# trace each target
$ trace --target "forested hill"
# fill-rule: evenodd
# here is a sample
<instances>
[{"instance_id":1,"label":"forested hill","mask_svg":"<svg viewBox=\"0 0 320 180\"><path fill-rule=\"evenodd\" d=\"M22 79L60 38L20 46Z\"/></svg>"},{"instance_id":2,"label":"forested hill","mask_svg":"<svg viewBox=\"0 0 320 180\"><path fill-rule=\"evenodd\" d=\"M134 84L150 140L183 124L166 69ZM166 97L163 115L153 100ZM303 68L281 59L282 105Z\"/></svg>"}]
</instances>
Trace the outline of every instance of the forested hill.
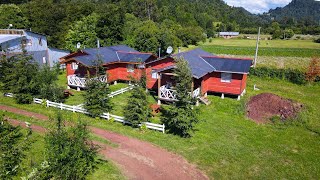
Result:
<instances>
[{"instance_id":1,"label":"forested hill","mask_svg":"<svg viewBox=\"0 0 320 180\"><path fill-rule=\"evenodd\" d=\"M73 49L76 40L89 47L94 45L95 38L99 38L103 46L121 43L125 43L138 49L146 51L158 49L159 46L164 47L168 45L177 46L190 44L194 44L206 37L203 36L212 37L216 31L237 31L250 28L255 29L263 23L260 17L251 14L242 8L237 8L229 6L221 0L3 0L0 9L0 28L7 28L9 24L13 24L13 28L24 28L48 35L49 44L56 47ZM138 38L142 38L145 41L140 43Z\"/></svg>"},{"instance_id":2,"label":"forested hill","mask_svg":"<svg viewBox=\"0 0 320 180\"><path fill-rule=\"evenodd\" d=\"M269 11L269 12L272 18L273 17L282 24L293 24L302 23L305 25L319 25L320 19L320 1L310 0L294 0L286 6L282 8L278 8Z\"/></svg>"}]
</instances>

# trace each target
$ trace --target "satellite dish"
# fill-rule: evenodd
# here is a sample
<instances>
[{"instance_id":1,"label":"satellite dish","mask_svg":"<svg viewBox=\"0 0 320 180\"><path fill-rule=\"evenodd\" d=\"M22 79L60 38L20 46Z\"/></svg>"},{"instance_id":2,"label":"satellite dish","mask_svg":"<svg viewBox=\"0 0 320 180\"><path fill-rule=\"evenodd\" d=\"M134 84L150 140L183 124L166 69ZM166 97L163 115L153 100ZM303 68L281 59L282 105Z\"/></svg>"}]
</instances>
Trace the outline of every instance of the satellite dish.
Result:
<instances>
[{"instance_id":1,"label":"satellite dish","mask_svg":"<svg viewBox=\"0 0 320 180\"><path fill-rule=\"evenodd\" d=\"M81 45L81 43L79 41L77 44L77 49L80 49Z\"/></svg>"},{"instance_id":2,"label":"satellite dish","mask_svg":"<svg viewBox=\"0 0 320 180\"><path fill-rule=\"evenodd\" d=\"M167 49L166 53L169 54L171 54L173 51L173 49L170 45Z\"/></svg>"}]
</instances>

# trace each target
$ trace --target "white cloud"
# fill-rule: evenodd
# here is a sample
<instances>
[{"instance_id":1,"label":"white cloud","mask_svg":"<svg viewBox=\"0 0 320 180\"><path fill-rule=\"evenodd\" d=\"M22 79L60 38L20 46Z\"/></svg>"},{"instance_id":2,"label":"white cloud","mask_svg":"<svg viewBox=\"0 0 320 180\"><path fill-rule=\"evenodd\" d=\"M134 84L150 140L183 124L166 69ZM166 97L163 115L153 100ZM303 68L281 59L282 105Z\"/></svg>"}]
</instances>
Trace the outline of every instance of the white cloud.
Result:
<instances>
[{"instance_id":1,"label":"white cloud","mask_svg":"<svg viewBox=\"0 0 320 180\"><path fill-rule=\"evenodd\" d=\"M242 7L252 13L261 13L269 11L269 9L278 7L282 7L286 5L292 1L293 0L224 0L227 4L231 6Z\"/></svg>"}]
</instances>

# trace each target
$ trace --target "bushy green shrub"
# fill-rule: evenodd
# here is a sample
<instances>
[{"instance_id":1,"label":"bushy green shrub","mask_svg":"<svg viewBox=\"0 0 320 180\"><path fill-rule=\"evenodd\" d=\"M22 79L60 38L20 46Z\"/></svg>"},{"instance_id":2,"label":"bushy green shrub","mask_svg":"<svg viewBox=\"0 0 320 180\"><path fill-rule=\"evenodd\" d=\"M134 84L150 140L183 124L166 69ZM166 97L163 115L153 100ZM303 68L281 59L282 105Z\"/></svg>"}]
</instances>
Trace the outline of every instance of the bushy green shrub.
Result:
<instances>
[{"instance_id":1,"label":"bushy green shrub","mask_svg":"<svg viewBox=\"0 0 320 180\"><path fill-rule=\"evenodd\" d=\"M63 88L58 86L54 84L52 84L50 85L42 86L40 89L40 98L45 99L47 99L51 101L59 103L63 103L65 100L64 94L64 90Z\"/></svg>"},{"instance_id":2,"label":"bushy green shrub","mask_svg":"<svg viewBox=\"0 0 320 180\"><path fill-rule=\"evenodd\" d=\"M15 96L14 96L16 100L17 103L20 104L31 104L33 102L33 98L32 95L28 94L18 93L20 94L15 94Z\"/></svg>"},{"instance_id":3,"label":"bushy green shrub","mask_svg":"<svg viewBox=\"0 0 320 180\"><path fill-rule=\"evenodd\" d=\"M266 67L258 67L254 69L253 68L250 70L250 74L258 77L269 78L275 78L288 81L297 84L305 84L306 82L306 76L304 72L296 69L278 69Z\"/></svg>"}]
</instances>

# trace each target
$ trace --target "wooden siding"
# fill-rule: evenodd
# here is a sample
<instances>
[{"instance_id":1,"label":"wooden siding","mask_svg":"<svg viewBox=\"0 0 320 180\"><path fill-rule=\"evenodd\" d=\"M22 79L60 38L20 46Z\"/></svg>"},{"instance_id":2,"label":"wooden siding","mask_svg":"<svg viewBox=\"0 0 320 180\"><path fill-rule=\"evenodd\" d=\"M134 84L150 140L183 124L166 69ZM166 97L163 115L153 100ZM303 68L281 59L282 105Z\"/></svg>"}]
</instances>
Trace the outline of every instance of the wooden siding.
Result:
<instances>
[{"instance_id":1,"label":"wooden siding","mask_svg":"<svg viewBox=\"0 0 320 180\"><path fill-rule=\"evenodd\" d=\"M241 90L241 94L246 88L246 87L247 83L246 85L247 79L247 74L244 74L242 79Z\"/></svg>"},{"instance_id":2,"label":"wooden siding","mask_svg":"<svg viewBox=\"0 0 320 180\"><path fill-rule=\"evenodd\" d=\"M158 84L157 83L158 80L152 78L152 70L155 70L164 68L169 66L174 65L174 60L171 58L167 58L165 59L164 59L157 61L151 63L146 65L146 69L147 83L147 88L150 89L157 89ZM170 79L163 79L162 82L162 84L167 81Z\"/></svg>"},{"instance_id":3,"label":"wooden siding","mask_svg":"<svg viewBox=\"0 0 320 180\"><path fill-rule=\"evenodd\" d=\"M74 70L72 68L72 62L68 62L67 64L66 62L66 68L67 76L72 75L79 75L80 77L84 77L88 75L87 69L88 68L80 64L78 65L78 69ZM90 73L91 75L95 75L95 69L90 69Z\"/></svg>"},{"instance_id":4,"label":"wooden siding","mask_svg":"<svg viewBox=\"0 0 320 180\"><path fill-rule=\"evenodd\" d=\"M230 83L222 82L221 81L221 73L219 72L213 72L204 76L202 84L202 93L211 92L223 93L228 94L240 95L242 92L242 87L245 87L246 81L246 77L243 76L245 75L239 74L232 74L232 78Z\"/></svg>"},{"instance_id":5,"label":"wooden siding","mask_svg":"<svg viewBox=\"0 0 320 180\"><path fill-rule=\"evenodd\" d=\"M108 82L112 82L118 80L129 81L132 79L129 77L132 77L136 79L139 79L141 76L142 71L141 69L137 69L136 65L134 65L134 72L129 72L127 71L127 67L128 63L116 63L112 64L106 65L107 70Z\"/></svg>"}]
</instances>

